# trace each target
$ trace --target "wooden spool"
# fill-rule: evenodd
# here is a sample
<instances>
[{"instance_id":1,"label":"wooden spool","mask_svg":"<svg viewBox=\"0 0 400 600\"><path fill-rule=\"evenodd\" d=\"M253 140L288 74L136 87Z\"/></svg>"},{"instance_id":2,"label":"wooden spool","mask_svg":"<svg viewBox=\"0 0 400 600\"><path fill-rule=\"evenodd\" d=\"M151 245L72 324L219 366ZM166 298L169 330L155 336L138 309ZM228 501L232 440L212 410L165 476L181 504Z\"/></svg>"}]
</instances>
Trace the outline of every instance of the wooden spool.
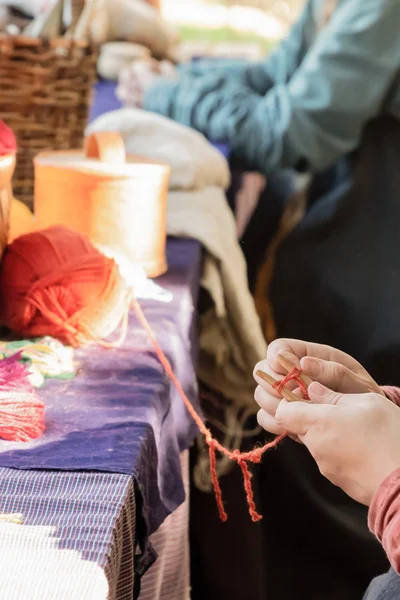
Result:
<instances>
[{"instance_id":1,"label":"wooden spool","mask_svg":"<svg viewBox=\"0 0 400 600\"><path fill-rule=\"evenodd\" d=\"M56 152L42 152L35 159L35 212L38 228L44 228L57 224L61 224L88 236L93 243L106 248L141 266L149 277L157 277L166 271L166 228L167 196L170 170L169 166L138 157L126 156L123 139L118 133L100 132L90 135L86 140L84 151Z\"/></svg>"}]
</instances>

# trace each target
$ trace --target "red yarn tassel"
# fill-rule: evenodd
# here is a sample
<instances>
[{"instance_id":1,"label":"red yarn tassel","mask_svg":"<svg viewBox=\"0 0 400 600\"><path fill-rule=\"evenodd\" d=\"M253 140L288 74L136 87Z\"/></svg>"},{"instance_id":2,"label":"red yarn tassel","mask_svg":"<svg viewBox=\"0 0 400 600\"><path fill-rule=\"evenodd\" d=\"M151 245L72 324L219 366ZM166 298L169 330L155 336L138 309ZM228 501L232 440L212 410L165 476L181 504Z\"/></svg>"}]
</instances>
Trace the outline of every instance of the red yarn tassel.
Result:
<instances>
[{"instance_id":1,"label":"red yarn tassel","mask_svg":"<svg viewBox=\"0 0 400 600\"><path fill-rule=\"evenodd\" d=\"M41 436L45 429L44 418L44 404L39 398L29 382L29 372L20 361L21 353L19 352L0 361L0 439L11 441L27 442Z\"/></svg>"},{"instance_id":2,"label":"red yarn tassel","mask_svg":"<svg viewBox=\"0 0 400 600\"><path fill-rule=\"evenodd\" d=\"M224 508L222 497L222 493L219 482L216 467L216 453L215 447L212 440L210 440L209 445L209 450L210 470L216 501L219 514L221 521L226 522L228 518L227 514Z\"/></svg>"},{"instance_id":3,"label":"red yarn tassel","mask_svg":"<svg viewBox=\"0 0 400 600\"><path fill-rule=\"evenodd\" d=\"M247 463L243 460L239 459L238 462L243 474L244 486L246 492L246 496L249 509L249 513L253 522L257 522L261 520L262 516L257 512L254 500L254 495L251 482L251 475L248 468Z\"/></svg>"}]
</instances>

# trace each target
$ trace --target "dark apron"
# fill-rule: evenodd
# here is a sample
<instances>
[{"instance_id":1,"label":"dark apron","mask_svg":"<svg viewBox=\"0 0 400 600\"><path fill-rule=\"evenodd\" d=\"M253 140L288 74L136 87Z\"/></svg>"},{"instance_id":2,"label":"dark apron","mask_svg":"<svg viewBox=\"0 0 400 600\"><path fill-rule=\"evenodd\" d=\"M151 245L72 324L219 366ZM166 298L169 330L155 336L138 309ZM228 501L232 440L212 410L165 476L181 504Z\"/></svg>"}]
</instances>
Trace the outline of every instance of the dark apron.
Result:
<instances>
[{"instance_id":1,"label":"dark apron","mask_svg":"<svg viewBox=\"0 0 400 600\"><path fill-rule=\"evenodd\" d=\"M303 220L289 236L279 250L271 292L278 337L290 337L328 344L346 351L360 361L379 383L400 385L400 124L396 119L382 118L368 125L359 151L330 172L329 185L323 175L316 178L310 190L308 210ZM323 479L307 451L299 445L289 442L265 462L265 476L270 492L266 489L264 513L273 511L275 531L270 530L267 545L271 547L272 565L279 571L279 560L286 562L288 577L277 577L270 598L283 600L297 598L333 600L360 599L369 582L388 567L383 551L367 529L367 510L349 499L338 489Z\"/></svg>"},{"instance_id":2,"label":"dark apron","mask_svg":"<svg viewBox=\"0 0 400 600\"><path fill-rule=\"evenodd\" d=\"M332 182L325 194L319 195L314 190L323 188L324 175L316 178L311 190L310 207L304 219L279 250L271 293L278 335L326 343L344 350L359 360L379 383L400 385L400 125L396 119L382 118L368 125L359 152L336 169L336 181Z\"/></svg>"}]
</instances>

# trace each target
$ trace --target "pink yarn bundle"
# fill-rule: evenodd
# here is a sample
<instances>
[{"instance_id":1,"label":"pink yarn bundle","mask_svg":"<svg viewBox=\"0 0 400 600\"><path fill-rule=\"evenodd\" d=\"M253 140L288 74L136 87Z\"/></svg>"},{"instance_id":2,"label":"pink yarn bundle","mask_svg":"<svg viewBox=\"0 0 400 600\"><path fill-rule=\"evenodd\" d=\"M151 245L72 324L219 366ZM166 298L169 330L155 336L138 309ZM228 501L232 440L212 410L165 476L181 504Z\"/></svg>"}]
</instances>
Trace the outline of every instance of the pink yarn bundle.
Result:
<instances>
[{"instance_id":1,"label":"pink yarn bundle","mask_svg":"<svg viewBox=\"0 0 400 600\"><path fill-rule=\"evenodd\" d=\"M20 362L20 353L0 361L0 439L11 441L27 442L41 436L45 429L44 420L44 404L38 397L29 381L29 373L25 366Z\"/></svg>"},{"instance_id":2,"label":"pink yarn bundle","mask_svg":"<svg viewBox=\"0 0 400 600\"><path fill-rule=\"evenodd\" d=\"M0 121L0 156L12 155L16 154L17 150L17 145L15 136L12 130L2 121Z\"/></svg>"}]
</instances>

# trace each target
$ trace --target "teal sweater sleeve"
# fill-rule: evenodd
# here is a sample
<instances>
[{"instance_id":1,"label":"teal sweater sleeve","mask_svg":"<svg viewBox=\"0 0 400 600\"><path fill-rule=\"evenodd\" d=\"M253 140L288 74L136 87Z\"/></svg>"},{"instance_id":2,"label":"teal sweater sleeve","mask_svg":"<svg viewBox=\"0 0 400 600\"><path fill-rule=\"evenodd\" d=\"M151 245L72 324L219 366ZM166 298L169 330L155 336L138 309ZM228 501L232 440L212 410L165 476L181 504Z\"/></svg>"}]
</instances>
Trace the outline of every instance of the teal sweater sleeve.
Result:
<instances>
[{"instance_id":1,"label":"teal sweater sleeve","mask_svg":"<svg viewBox=\"0 0 400 600\"><path fill-rule=\"evenodd\" d=\"M190 76L213 78L217 80L222 77L226 81L231 81L245 85L258 94L263 95L274 85L287 82L299 66L309 44L313 33L313 23L312 14L313 0L308 0L300 17L291 30L289 34L265 60L253 63L245 60L213 59L204 59L179 66L178 70L180 77Z\"/></svg>"},{"instance_id":2,"label":"teal sweater sleeve","mask_svg":"<svg viewBox=\"0 0 400 600\"><path fill-rule=\"evenodd\" d=\"M226 79L223 75L197 77L185 76L178 82L165 82L152 88L146 96L145 108L162 113L186 125L194 127L212 140L229 142L233 156L242 167L257 170L267 175L278 168L304 165L313 170L319 170L331 164L340 156L352 150L358 145L363 127L368 121L382 110L400 67L400 40L398 30L400 19L400 2L393 0L341 0L328 24L310 46L302 62L288 81L280 80L262 97L240 81Z\"/></svg>"}]
</instances>

